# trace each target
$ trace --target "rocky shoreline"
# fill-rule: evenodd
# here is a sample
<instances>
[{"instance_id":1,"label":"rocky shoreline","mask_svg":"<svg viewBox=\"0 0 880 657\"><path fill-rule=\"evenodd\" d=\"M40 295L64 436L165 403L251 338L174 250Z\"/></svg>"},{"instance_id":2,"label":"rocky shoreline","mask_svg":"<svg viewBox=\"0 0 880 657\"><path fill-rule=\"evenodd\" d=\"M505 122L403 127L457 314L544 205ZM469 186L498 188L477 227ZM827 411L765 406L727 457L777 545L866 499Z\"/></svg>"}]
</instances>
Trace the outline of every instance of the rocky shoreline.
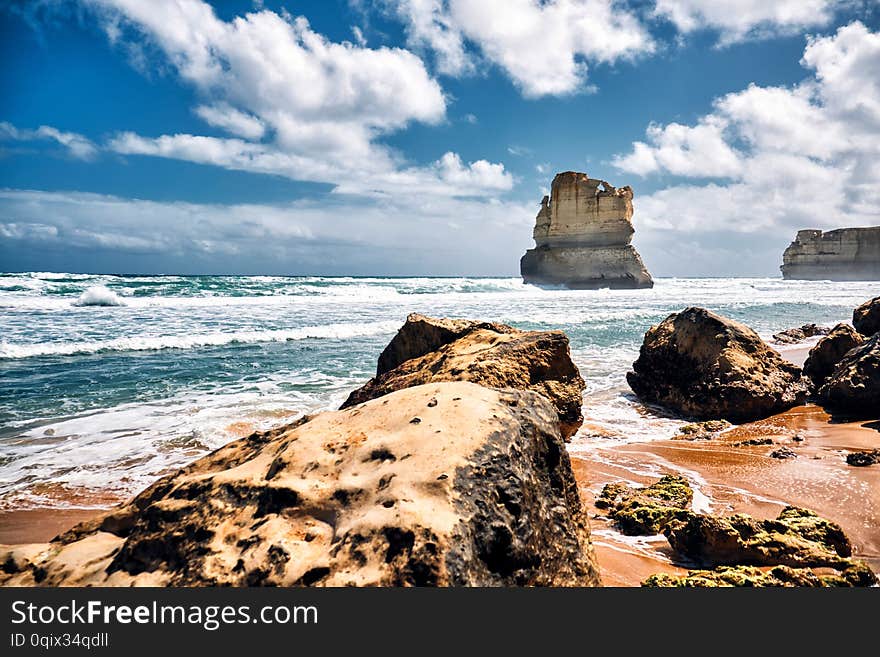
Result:
<instances>
[{"instance_id":1,"label":"rocky shoreline","mask_svg":"<svg viewBox=\"0 0 880 657\"><path fill-rule=\"evenodd\" d=\"M807 398L826 405L841 427L850 417L878 420L878 333L863 334L878 322L879 298L856 310L853 329L836 327L810 351L817 375L784 360L749 328L699 308L688 308L649 330L629 381L642 400L705 422L682 434L683 439L569 455L565 442L580 428L584 383L570 357L567 337L561 332L522 331L499 324L411 315L380 357L375 378L351 394L340 411L324 413L234 441L157 482L129 502L76 525L48 542L6 546L0 555L0 583L10 585L557 586L628 585L673 586L862 586L875 584L880 544L857 525L876 512L880 484L870 463L831 462L819 455L824 438L793 433L773 423L817 406L802 406ZM714 495L710 514L693 486L736 489L756 462L771 476L785 474L803 488L847 470L870 490L861 515L814 496L793 494L791 499L723 506L724 493ZM876 430L859 428L859 446L870 455ZM634 476L630 462L652 465L662 477ZM770 426L765 437L755 427Z\"/></svg>"}]
</instances>

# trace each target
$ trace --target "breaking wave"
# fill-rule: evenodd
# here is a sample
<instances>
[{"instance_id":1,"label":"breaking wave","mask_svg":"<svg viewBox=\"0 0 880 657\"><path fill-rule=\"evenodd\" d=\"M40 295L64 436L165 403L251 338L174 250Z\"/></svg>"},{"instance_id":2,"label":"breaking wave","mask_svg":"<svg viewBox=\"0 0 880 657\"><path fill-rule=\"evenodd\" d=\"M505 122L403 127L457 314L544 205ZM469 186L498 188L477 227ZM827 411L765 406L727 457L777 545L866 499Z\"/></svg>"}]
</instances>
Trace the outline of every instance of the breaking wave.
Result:
<instances>
[{"instance_id":1,"label":"breaking wave","mask_svg":"<svg viewBox=\"0 0 880 657\"><path fill-rule=\"evenodd\" d=\"M61 356L79 354L134 351L154 351L166 349L185 349L236 344L294 341L309 339L342 339L394 332L400 326L397 320L362 324L332 324L280 330L222 332L191 335L140 337L126 337L109 340L62 343L47 343L22 345L0 342L0 358L25 358L43 356Z\"/></svg>"},{"instance_id":2,"label":"breaking wave","mask_svg":"<svg viewBox=\"0 0 880 657\"><path fill-rule=\"evenodd\" d=\"M126 304L116 293L104 286L91 286L80 295L76 302L72 303L76 306L122 306Z\"/></svg>"}]
</instances>

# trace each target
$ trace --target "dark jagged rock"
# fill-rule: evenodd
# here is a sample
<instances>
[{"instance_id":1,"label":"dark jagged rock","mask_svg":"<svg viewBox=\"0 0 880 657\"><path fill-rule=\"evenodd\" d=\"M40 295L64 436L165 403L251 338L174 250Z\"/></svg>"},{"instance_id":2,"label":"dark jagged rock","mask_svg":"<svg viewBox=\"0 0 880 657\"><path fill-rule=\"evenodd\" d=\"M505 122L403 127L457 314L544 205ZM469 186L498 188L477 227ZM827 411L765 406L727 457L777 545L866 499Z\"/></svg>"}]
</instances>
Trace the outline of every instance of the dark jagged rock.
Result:
<instances>
[{"instance_id":1,"label":"dark jagged rock","mask_svg":"<svg viewBox=\"0 0 880 657\"><path fill-rule=\"evenodd\" d=\"M828 334L830 329L811 323L800 327L792 328L777 333L772 336L773 342L780 344L795 344L803 341L811 337Z\"/></svg>"},{"instance_id":2,"label":"dark jagged rock","mask_svg":"<svg viewBox=\"0 0 880 657\"><path fill-rule=\"evenodd\" d=\"M855 563L836 575L817 574L808 568L793 568L786 566L777 566L765 571L753 566L722 566L712 570L690 570L686 575L678 576L662 573L651 576L641 584L646 587L674 587L697 588L732 587L865 587L877 585L877 577L868 567L861 563Z\"/></svg>"},{"instance_id":3,"label":"dark jagged rock","mask_svg":"<svg viewBox=\"0 0 880 657\"><path fill-rule=\"evenodd\" d=\"M762 566L786 565L793 567L830 567L842 570L854 564L850 559L852 548L850 542L840 527L808 510L790 506L785 508L775 520L759 520L740 514L725 517L697 514L691 514L685 519L669 523L664 532L671 546L681 555L703 566L739 565Z\"/></svg>"},{"instance_id":4,"label":"dark jagged rock","mask_svg":"<svg viewBox=\"0 0 880 657\"><path fill-rule=\"evenodd\" d=\"M124 506L77 527L48 544L0 553L0 582L11 585L316 586L425 586L598 585L599 578L590 543L589 526L552 405L544 397L528 391L496 390L458 381L409 388L348 410L323 413L294 424L236 440L155 483Z\"/></svg>"},{"instance_id":5,"label":"dark jagged rock","mask_svg":"<svg viewBox=\"0 0 880 657\"><path fill-rule=\"evenodd\" d=\"M736 447L765 446L774 444L774 441L770 438L752 438L744 440L735 442L732 445Z\"/></svg>"},{"instance_id":6,"label":"dark jagged rock","mask_svg":"<svg viewBox=\"0 0 880 657\"><path fill-rule=\"evenodd\" d=\"M679 429L679 434L673 437L673 439L680 440L708 440L716 438L719 434L732 426L731 423L725 420L708 420L706 421L687 424Z\"/></svg>"},{"instance_id":7,"label":"dark jagged rock","mask_svg":"<svg viewBox=\"0 0 880 657\"><path fill-rule=\"evenodd\" d=\"M793 450L787 447L783 446L777 449L770 452L769 456L772 458L782 460L797 458L797 453Z\"/></svg>"},{"instance_id":8,"label":"dark jagged rock","mask_svg":"<svg viewBox=\"0 0 880 657\"><path fill-rule=\"evenodd\" d=\"M858 332L866 337L870 337L879 332L880 332L880 297L875 297L857 307L853 313L853 325Z\"/></svg>"},{"instance_id":9,"label":"dark jagged rock","mask_svg":"<svg viewBox=\"0 0 880 657\"><path fill-rule=\"evenodd\" d=\"M362 387L352 392L343 405L343 409L408 387L442 381L466 381L493 388L510 388L534 391L549 399L556 408L563 437L569 439L581 425L584 382L570 356L568 337L562 331L522 331L505 325L457 320L438 319L412 314L380 356L378 374Z\"/></svg>"},{"instance_id":10,"label":"dark jagged rock","mask_svg":"<svg viewBox=\"0 0 880 657\"><path fill-rule=\"evenodd\" d=\"M785 360L761 340L755 332L746 326L701 308L692 307L670 316L647 332L639 355L627 377L628 384L642 401L661 405L684 415L699 419L725 419L736 424L761 419L804 402L806 390L799 368Z\"/></svg>"},{"instance_id":11,"label":"dark jagged rock","mask_svg":"<svg viewBox=\"0 0 880 657\"><path fill-rule=\"evenodd\" d=\"M849 465L859 467L865 467L880 463L880 449L875 449L868 451L858 451L847 454L846 459L846 463Z\"/></svg>"},{"instance_id":12,"label":"dark jagged rock","mask_svg":"<svg viewBox=\"0 0 880 657\"><path fill-rule=\"evenodd\" d=\"M872 419L880 417L880 332L845 354L831 374L817 392L817 399L831 414L860 418Z\"/></svg>"},{"instance_id":13,"label":"dark jagged rock","mask_svg":"<svg viewBox=\"0 0 880 657\"><path fill-rule=\"evenodd\" d=\"M693 491L685 478L679 475L667 475L649 486L641 488L632 488L620 482L606 485L595 502L596 508L608 509L608 514L616 523L621 532L628 535L649 535L661 533L670 521L686 517L693 499Z\"/></svg>"},{"instance_id":14,"label":"dark jagged rock","mask_svg":"<svg viewBox=\"0 0 880 657\"><path fill-rule=\"evenodd\" d=\"M864 338L851 326L843 323L837 325L811 349L803 367L803 373L810 381L815 389L820 387L833 372L837 365L843 358L845 354L863 342Z\"/></svg>"}]
</instances>

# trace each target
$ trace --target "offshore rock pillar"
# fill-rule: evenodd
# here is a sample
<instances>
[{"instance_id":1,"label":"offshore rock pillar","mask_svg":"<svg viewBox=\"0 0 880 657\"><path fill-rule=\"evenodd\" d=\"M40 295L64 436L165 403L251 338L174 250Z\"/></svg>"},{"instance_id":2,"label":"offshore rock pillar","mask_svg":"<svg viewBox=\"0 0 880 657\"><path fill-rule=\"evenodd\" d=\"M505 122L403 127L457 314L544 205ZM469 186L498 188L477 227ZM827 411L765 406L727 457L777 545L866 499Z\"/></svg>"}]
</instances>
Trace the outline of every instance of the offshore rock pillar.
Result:
<instances>
[{"instance_id":1,"label":"offshore rock pillar","mask_svg":"<svg viewBox=\"0 0 880 657\"><path fill-rule=\"evenodd\" d=\"M574 289L623 288L650 288L654 284L638 253L630 243L634 232L632 221L632 189L628 186L616 188L604 181L589 178L588 174L570 171L557 174L552 182L551 195L543 198L533 233L537 248L528 250L520 261L521 275L526 283L563 286Z\"/></svg>"}]
</instances>

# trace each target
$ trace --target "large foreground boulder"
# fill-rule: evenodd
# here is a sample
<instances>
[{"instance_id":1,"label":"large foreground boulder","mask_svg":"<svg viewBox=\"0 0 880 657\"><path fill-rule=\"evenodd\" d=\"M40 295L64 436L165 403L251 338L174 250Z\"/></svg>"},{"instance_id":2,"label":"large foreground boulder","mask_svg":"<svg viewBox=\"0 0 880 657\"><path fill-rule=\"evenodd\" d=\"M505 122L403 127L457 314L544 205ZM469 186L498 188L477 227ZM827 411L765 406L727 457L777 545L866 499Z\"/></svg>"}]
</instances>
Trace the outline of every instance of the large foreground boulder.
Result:
<instances>
[{"instance_id":1,"label":"large foreground boulder","mask_svg":"<svg viewBox=\"0 0 880 657\"><path fill-rule=\"evenodd\" d=\"M873 337L846 353L817 393L818 400L831 414L863 418L880 418L880 333L876 333Z\"/></svg>"},{"instance_id":2,"label":"large foreground boulder","mask_svg":"<svg viewBox=\"0 0 880 657\"><path fill-rule=\"evenodd\" d=\"M585 384L570 356L568 337L561 331L522 331L505 325L464 320L435 319L412 313L380 356L376 376L350 395L343 405L343 409L408 387L443 381L467 381L491 388L511 388L534 391L551 401L558 413L560 430L565 439L570 438L582 424L582 395Z\"/></svg>"},{"instance_id":3,"label":"large foreground boulder","mask_svg":"<svg viewBox=\"0 0 880 657\"><path fill-rule=\"evenodd\" d=\"M668 317L646 333L639 355L627 377L628 384L642 401L660 405L695 419L723 419L736 423L761 419L803 403L806 395L806 388L799 368L785 360L771 348L749 327L701 308L691 307Z\"/></svg>"},{"instance_id":4,"label":"large foreground boulder","mask_svg":"<svg viewBox=\"0 0 880 657\"><path fill-rule=\"evenodd\" d=\"M842 323L837 325L811 349L803 367L803 373L810 381L813 387L817 388L821 386L832 373L845 354L862 343L864 339L854 328L846 324Z\"/></svg>"},{"instance_id":5,"label":"large foreground boulder","mask_svg":"<svg viewBox=\"0 0 880 657\"><path fill-rule=\"evenodd\" d=\"M589 528L552 404L530 391L497 390L458 381L409 388L348 410L324 413L278 429L237 440L158 482L124 505L67 532L48 544L0 552L0 580L11 585L278 585L282 586L409 585L597 585L599 579L590 544Z\"/></svg>"},{"instance_id":6,"label":"large foreground boulder","mask_svg":"<svg viewBox=\"0 0 880 657\"><path fill-rule=\"evenodd\" d=\"M867 337L872 336L880 331L880 297L876 297L858 306L853 312L853 325L858 332Z\"/></svg>"}]
</instances>

